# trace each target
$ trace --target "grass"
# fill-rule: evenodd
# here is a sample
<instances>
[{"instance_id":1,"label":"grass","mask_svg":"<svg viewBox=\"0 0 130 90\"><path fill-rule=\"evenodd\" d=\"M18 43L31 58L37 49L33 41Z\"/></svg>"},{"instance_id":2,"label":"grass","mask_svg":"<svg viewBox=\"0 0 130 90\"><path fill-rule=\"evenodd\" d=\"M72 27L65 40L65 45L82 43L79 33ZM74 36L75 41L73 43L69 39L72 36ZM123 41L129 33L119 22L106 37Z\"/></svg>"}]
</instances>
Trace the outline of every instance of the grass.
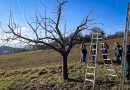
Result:
<instances>
[{"instance_id":1,"label":"grass","mask_svg":"<svg viewBox=\"0 0 130 90\"><path fill-rule=\"evenodd\" d=\"M61 89L68 90L91 90L92 84L88 83L84 84L84 78L86 67L86 65L81 63L76 63L72 64L69 64L69 81L64 81L61 76L61 66L59 65L48 66L35 68L22 70L16 70L4 71L0 73L0 90L48 90L52 89L56 90L60 88ZM118 88L118 84L120 83L108 83L111 85L107 86L106 83L105 78L103 76L104 72L102 68L103 68L103 65L101 64L100 63L99 68L100 68L97 74L98 81L96 85L97 90L107 89L111 87L112 88Z\"/></svg>"},{"instance_id":2,"label":"grass","mask_svg":"<svg viewBox=\"0 0 130 90\"><path fill-rule=\"evenodd\" d=\"M85 73L86 69L86 64L84 64L80 63L80 55L79 44L72 49L72 50L68 58L69 77L69 81L65 81L62 79L61 68L62 57L56 52L52 50L44 51L43 50L35 51L20 53L4 55L0 55L0 90L52 90L50 89L57 90L61 89L68 90L91 90L92 86L92 84L90 83L86 83L84 84ZM106 83L106 80L104 76L105 69L104 71L104 66L101 62L103 61L99 61L97 73L97 77L96 90L107 90L105 89L113 90L117 90L119 87L119 82L115 82L115 81L119 81L119 78L108 78L113 81ZM113 39L105 41L109 44L109 53L111 56L113 60L114 58L114 54L112 50L112 46L115 41L121 41L118 43L122 43L122 39L120 38L116 39ZM119 70L119 66L118 65L114 65L114 67L118 73ZM127 80L126 85L127 88L128 86L129 82ZM89 44L86 45L88 45L87 48L89 52Z\"/></svg>"}]
</instances>

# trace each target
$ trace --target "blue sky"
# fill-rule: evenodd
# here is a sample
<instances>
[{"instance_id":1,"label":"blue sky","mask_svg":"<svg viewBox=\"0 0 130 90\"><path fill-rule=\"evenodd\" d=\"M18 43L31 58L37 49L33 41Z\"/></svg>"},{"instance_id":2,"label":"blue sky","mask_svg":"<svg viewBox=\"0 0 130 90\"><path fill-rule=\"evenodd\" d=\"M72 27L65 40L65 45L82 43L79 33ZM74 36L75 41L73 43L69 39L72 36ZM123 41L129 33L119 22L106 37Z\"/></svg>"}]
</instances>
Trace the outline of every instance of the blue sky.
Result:
<instances>
[{"instance_id":1,"label":"blue sky","mask_svg":"<svg viewBox=\"0 0 130 90\"><path fill-rule=\"evenodd\" d=\"M68 2L64 8L63 14L64 22L66 19L67 23L67 29L70 30L74 28L76 26L82 21L83 17L85 17L88 13L90 9L94 8L94 18L97 23L101 23L104 25L97 25L99 26L107 33L114 33L118 31L123 31L124 29L125 24L125 20L126 12L127 2L130 1L130 0L68 0ZM24 26L26 23L23 18L22 13L30 20L34 17L35 10L36 0L15 0L11 0L12 4L12 9L15 21L19 24ZM10 5L10 0L0 0L0 19L4 27L5 26L6 26L8 22L8 18ZM44 3L47 7L47 15L51 17L53 17L54 13L52 13L56 7L56 0L41 0L37 0L38 1L38 8L44 16L44 12L45 8L43 5ZM42 5L41 2L42 1Z\"/></svg>"}]
</instances>

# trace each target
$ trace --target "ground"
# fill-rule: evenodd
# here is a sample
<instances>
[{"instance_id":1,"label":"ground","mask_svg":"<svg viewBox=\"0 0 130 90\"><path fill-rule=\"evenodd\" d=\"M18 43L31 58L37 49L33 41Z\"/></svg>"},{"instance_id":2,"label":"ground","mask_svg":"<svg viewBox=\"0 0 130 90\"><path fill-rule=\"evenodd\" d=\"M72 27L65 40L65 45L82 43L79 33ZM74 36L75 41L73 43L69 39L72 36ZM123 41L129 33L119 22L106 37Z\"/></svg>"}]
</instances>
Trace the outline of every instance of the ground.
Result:
<instances>
[{"instance_id":1,"label":"ground","mask_svg":"<svg viewBox=\"0 0 130 90\"><path fill-rule=\"evenodd\" d=\"M84 81L86 69L86 64L80 62L80 55L79 44L72 49L72 50L68 58L69 79L68 81L64 81L62 78L61 72L62 65L61 67L62 58L58 53L52 50L43 50L35 51L20 53L4 55L0 55L0 90L53 90L59 90L57 89L64 90L91 90L92 86L92 84L90 83L85 83L84 85ZM107 90L105 89L112 90L118 90L119 88L119 77L117 78L107 78L110 80L106 80L106 79L104 76L105 71L104 66L104 65L100 59L98 62L97 78L96 89L97 90ZM119 39L115 39L107 40L107 42L109 45L109 53L113 60L114 61L115 61L115 59L114 54L112 50L112 46L115 41L119 41L119 43L122 43L123 40L120 38ZM126 80L125 85L125 90L129 90L128 86L130 85L129 81ZM116 72L119 72L119 69L120 65L116 65L114 62L114 68L116 69ZM88 42L87 46L88 52L89 50L89 44Z\"/></svg>"}]
</instances>

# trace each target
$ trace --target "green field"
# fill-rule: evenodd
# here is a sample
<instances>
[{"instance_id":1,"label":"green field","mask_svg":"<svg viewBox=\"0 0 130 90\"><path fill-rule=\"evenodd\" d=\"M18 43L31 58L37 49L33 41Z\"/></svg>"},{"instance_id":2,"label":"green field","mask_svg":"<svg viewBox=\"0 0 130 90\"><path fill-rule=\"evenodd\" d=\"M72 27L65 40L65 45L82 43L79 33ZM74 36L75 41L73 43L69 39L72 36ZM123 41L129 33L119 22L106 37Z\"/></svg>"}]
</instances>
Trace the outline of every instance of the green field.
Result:
<instances>
[{"instance_id":1,"label":"green field","mask_svg":"<svg viewBox=\"0 0 130 90\"><path fill-rule=\"evenodd\" d=\"M21 53L12 54L4 55L0 55L0 90L91 90L92 84L90 83L85 83L84 85L84 80L86 68L86 64L80 63L80 55L79 44L72 49L68 59L69 77L69 81L65 81L62 79L61 70L62 57L56 52L52 50L43 50L33 51ZM100 59L98 66L97 75L97 79L96 90L118 90L119 88L119 78L110 78L111 82L110 80L107 84L106 81L106 80L104 76L105 71L104 70L104 66L101 60ZM115 60L114 54L112 50L112 46L115 41L119 41L119 43L123 44L123 39L119 38L120 39L115 39L107 40L107 42L109 45L109 54L113 60L114 62ZM120 65L114 65L114 67L118 73ZM126 89L127 90L129 90L128 84L130 84L127 80L125 85ZM87 48L89 51L89 44L87 44Z\"/></svg>"}]
</instances>

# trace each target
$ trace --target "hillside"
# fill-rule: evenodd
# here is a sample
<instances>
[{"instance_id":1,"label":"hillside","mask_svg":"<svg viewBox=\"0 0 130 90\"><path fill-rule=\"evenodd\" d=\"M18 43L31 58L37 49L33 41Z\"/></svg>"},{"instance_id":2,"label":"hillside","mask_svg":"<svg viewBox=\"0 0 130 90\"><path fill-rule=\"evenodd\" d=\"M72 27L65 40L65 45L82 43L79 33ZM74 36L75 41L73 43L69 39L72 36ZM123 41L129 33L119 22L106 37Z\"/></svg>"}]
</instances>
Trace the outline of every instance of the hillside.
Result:
<instances>
[{"instance_id":1,"label":"hillside","mask_svg":"<svg viewBox=\"0 0 130 90\"><path fill-rule=\"evenodd\" d=\"M20 52L27 51L27 49L21 48L16 48L8 46L0 46L0 54L8 54Z\"/></svg>"},{"instance_id":2,"label":"hillside","mask_svg":"<svg viewBox=\"0 0 130 90\"><path fill-rule=\"evenodd\" d=\"M35 51L20 53L4 55L0 55L0 90L53 90L61 89L68 90L90 90L92 85L93 84L88 83L84 84L84 79L86 68L86 64L84 64L80 63L80 54L79 45L78 45L73 48L71 53L70 54L68 59L69 77L70 78L69 81L63 81L61 75L61 62L62 57L56 52L52 50L48 50L42 51L44 50ZM98 81L96 85L97 90L105 90L107 89L112 90L119 89L119 78L109 78L113 81L106 84L105 77L103 77L104 73L104 65L101 63L99 63L98 66L98 72L97 77ZM114 61L115 58L112 50L112 46L115 41L119 41L119 43L122 43L122 39L120 38L116 39L113 39L106 41L109 45L110 49L109 48L109 53ZM119 66L118 65L114 65L114 67L118 73L119 70ZM128 86L129 82L126 82L126 88L128 88ZM89 52L89 44L87 44L87 48ZM101 59L99 62L102 62Z\"/></svg>"}]
</instances>

